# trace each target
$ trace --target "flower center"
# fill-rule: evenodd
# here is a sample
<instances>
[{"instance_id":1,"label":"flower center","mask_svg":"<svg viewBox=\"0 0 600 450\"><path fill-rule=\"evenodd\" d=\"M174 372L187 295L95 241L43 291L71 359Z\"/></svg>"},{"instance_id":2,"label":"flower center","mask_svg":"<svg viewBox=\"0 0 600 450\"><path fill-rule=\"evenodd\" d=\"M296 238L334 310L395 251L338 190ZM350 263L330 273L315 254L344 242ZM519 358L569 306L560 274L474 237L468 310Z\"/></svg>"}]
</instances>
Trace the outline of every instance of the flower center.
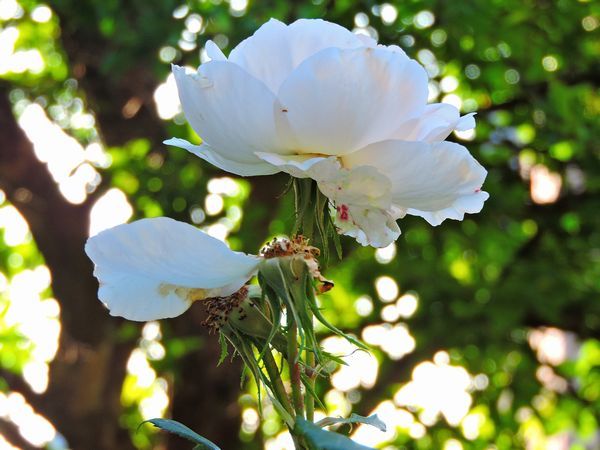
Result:
<instances>
[{"instance_id":1,"label":"flower center","mask_svg":"<svg viewBox=\"0 0 600 450\"><path fill-rule=\"evenodd\" d=\"M297 235L290 239L279 239L275 238L264 247L261 251L262 256L267 259L278 257L291 256L300 254L305 256L306 259L317 258L320 253L319 249L308 244L308 239L301 235Z\"/></svg>"}]
</instances>

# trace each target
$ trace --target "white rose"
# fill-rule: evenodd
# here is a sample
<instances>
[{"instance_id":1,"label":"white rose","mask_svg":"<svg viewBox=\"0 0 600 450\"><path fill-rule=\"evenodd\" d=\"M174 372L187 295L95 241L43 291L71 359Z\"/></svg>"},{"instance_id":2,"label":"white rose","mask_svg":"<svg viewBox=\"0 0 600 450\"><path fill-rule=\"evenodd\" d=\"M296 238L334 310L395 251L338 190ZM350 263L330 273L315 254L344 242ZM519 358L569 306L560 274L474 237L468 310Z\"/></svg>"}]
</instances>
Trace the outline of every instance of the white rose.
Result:
<instances>
[{"instance_id":1,"label":"white rose","mask_svg":"<svg viewBox=\"0 0 600 450\"><path fill-rule=\"evenodd\" d=\"M284 171L296 177L312 178L337 209L336 223L341 233L353 236L363 245L385 247L401 234L395 220L408 214L421 216L434 226L448 218L462 220L465 213L479 213L488 194L480 190L487 173L462 145L443 141L454 130L467 130L476 126L472 114L462 117L456 108L447 104L427 104L428 78L424 69L396 46L381 46L368 37L356 35L338 25L320 20L301 19L288 26L273 19L232 50L228 59L212 41L205 46L211 60L192 73L176 65L173 69L183 109L190 124L204 141L199 147L176 137L166 143L184 148L222 169L243 176L266 175Z\"/></svg>"}]
</instances>

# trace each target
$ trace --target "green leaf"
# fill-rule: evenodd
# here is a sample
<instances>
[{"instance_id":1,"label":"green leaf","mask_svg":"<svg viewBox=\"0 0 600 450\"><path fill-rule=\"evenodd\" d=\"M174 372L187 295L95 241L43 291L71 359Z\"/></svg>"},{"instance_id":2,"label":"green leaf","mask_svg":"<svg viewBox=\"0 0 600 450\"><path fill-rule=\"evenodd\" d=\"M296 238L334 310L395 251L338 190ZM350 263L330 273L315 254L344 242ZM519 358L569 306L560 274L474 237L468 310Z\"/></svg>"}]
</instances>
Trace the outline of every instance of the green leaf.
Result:
<instances>
[{"instance_id":1,"label":"green leaf","mask_svg":"<svg viewBox=\"0 0 600 450\"><path fill-rule=\"evenodd\" d=\"M221 450L217 445L196 433L186 426L176 421L168 419L155 418L146 421L141 424L148 422L152 424L156 427L174 434L197 444L194 448L196 450Z\"/></svg>"},{"instance_id":2,"label":"green leaf","mask_svg":"<svg viewBox=\"0 0 600 450\"><path fill-rule=\"evenodd\" d=\"M355 414L351 414L350 418L341 418L327 417L317 422L316 425L323 427L332 425L347 424L352 424L359 423L369 425L374 427L378 429L383 432L385 432L387 428L384 422L380 420L376 414L366 417Z\"/></svg>"},{"instance_id":3,"label":"green leaf","mask_svg":"<svg viewBox=\"0 0 600 450\"><path fill-rule=\"evenodd\" d=\"M367 447L356 443L344 435L322 429L318 425L301 418L297 418L294 430L296 434L303 437L307 443L310 450L374 450L373 448Z\"/></svg>"},{"instance_id":4,"label":"green leaf","mask_svg":"<svg viewBox=\"0 0 600 450\"><path fill-rule=\"evenodd\" d=\"M312 311L312 312L319 322L332 332L345 339L359 348L363 350L368 351L369 349L367 345L352 336L345 333L333 325L329 323L321 313L316 301L313 290L309 289L307 292L307 296L308 304Z\"/></svg>"},{"instance_id":5,"label":"green leaf","mask_svg":"<svg viewBox=\"0 0 600 450\"><path fill-rule=\"evenodd\" d=\"M219 336L220 352L220 356L218 361L217 366L220 366L224 360L225 360L229 353L228 350L227 340L224 335L220 333Z\"/></svg>"}]
</instances>

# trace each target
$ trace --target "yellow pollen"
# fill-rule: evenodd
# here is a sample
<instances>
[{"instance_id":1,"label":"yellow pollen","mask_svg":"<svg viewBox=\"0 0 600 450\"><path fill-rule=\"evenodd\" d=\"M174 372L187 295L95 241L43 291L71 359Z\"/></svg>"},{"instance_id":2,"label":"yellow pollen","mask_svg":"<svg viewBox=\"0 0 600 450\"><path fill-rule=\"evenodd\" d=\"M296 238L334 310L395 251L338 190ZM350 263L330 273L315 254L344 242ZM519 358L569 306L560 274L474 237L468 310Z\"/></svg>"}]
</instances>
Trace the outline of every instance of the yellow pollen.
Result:
<instances>
[{"instance_id":1,"label":"yellow pollen","mask_svg":"<svg viewBox=\"0 0 600 450\"><path fill-rule=\"evenodd\" d=\"M189 288L181 287L171 284L165 283L159 284L158 291L163 298L173 293L185 301L192 302L203 299L208 297L208 290L199 288Z\"/></svg>"}]
</instances>

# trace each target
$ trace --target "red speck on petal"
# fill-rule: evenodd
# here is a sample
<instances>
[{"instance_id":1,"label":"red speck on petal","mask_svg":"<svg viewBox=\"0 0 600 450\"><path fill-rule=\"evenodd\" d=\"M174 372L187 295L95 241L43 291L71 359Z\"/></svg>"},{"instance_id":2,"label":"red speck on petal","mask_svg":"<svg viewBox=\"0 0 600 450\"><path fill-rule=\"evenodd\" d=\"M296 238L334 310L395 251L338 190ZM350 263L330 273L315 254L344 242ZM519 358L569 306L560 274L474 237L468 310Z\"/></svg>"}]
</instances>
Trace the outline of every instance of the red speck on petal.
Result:
<instances>
[{"instance_id":1,"label":"red speck on petal","mask_svg":"<svg viewBox=\"0 0 600 450\"><path fill-rule=\"evenodd\" d=\"M338 215L339 219L343 221L347 221L349 218L349 209L347 205L341 205L337 207Z\"/></svg>"},{"instance_id":2,"label":"red speck on petal","mask_svg":"<svg viewBox=\"0 0 600 450\"><path fill-rule=\"evenodd\" d=\"M481 188L477 188L475 191L475 193L477 193L481 192Z\"/></svg>"}]
</instances>

